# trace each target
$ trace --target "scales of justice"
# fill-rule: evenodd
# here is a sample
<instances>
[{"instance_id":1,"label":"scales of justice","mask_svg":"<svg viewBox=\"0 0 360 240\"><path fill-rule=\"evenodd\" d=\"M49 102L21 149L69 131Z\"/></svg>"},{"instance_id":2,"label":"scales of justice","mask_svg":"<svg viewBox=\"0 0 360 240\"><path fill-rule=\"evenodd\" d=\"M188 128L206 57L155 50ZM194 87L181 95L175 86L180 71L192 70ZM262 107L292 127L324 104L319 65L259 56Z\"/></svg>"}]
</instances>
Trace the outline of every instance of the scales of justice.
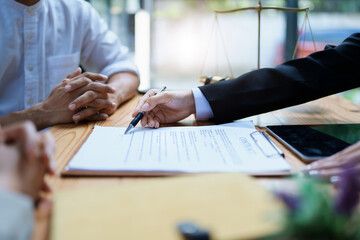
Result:
<instances>
[{"instance_id":1,"label":"scales of justice","mask_svg":"<svg viewBox=\"0 0 360 240\"><path fill-rule=\"evenodd\" d=\"M210 40L201 69L200 77L198 79L200 82L206 85L214 82L226 80L230 80L235 78L231 67L228 55L226 49L218 18L218 14L229 14L237 12L253 10L257 11L258 21L258 26L257 51L257 69L260 69L260 47L261 33L260 29L261 23L261 12L264 10L274 10L288 12L294 12L296 13L301 12L305 12L303 22L297 37L297 41L294 49L292 59L295 59L298 49L301 35L304 31L303 45L303 49L305 45L306 35L306 28L308 25L310 32L312 41L314 48L314 52L316 49L314 38L312 32L308 15L309 13L309 8L295 8L279 7L275 7L263 6L260 0L259 0L258 5L254 7L250 7L221 11L218 10L214 11L215 15L214 23L212 28L211 39L219 37L223 47L230 75L219 75L218 72L217 59L215 59L216 62L215 73L210 75L204 75L203 73L205 64L211 44L211 40ZM218 33L218 35L215 34Z\"/></svg>"}]
</instances>

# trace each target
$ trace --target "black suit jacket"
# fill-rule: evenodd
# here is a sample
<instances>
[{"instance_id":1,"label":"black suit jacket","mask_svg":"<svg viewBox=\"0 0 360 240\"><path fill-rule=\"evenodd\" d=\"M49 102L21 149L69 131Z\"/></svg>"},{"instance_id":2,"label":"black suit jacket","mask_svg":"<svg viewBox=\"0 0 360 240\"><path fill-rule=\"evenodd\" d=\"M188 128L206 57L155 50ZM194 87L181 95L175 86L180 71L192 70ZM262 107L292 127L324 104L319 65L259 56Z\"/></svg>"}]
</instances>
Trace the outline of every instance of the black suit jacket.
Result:
<instances>
[{"instance_id":1,"label":"black suit jacket","mask_svg":"<svg viewBox=\"0 0 360 240\"><path fill-rule=\"evenodd\" d=\"M327 46L324 50L312 54L305 58L297 59L286 62L274 68L266 68L253 71L243 75L233 80L219 82L200 87L200 89L208 101L214 113L214 118L210 120L219 123L228 122L234 120L302 103L360 86L360 33L353 34L337 46Z\"/></svg>"}]
</instances>

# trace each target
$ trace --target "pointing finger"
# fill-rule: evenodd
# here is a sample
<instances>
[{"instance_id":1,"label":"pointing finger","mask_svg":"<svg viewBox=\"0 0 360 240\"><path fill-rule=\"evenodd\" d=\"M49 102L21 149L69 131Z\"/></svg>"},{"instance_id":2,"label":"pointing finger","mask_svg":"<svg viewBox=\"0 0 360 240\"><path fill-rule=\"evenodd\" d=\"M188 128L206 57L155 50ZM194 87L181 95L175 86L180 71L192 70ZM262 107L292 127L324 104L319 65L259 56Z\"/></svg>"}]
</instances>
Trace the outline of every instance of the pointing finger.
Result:
<instances>
[{"instance_id":1,"label":"pointing finger","mask_svg":"<svg viewBox=\"0 0 360 240\"><path fill-rule=\"evenodd\" d=\"M133 117L137 117L136 116L141 110L141 109L149 97L150 97L156 94L157 90L158 89L152 89L148 91L139 101L132 115Z\"/></svg>"}]
</instances>

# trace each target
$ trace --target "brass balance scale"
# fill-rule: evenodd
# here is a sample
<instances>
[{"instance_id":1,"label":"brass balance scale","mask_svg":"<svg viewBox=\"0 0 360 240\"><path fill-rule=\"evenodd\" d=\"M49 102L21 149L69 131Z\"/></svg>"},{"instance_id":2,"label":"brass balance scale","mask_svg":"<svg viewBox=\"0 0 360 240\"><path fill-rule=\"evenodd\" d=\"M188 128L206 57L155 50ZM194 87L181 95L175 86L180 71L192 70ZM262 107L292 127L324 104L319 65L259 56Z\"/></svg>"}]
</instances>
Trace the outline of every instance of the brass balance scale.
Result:
<instances>
[{"instance_id":1,"label":"brass balance scale","mask_svg":"<svg viewBox=\"0 0 360 240\"><path fill-rule=\"evenodd\" d=\"M257 11L258 19L257 59L257 69L260 69L260 45L261 33L260 35L261 12L264 10L275 10L289 12L305 12L304 20L300 29L297 40L294 50L293 54L292 59L295 59L299 44L301 34L304 32L303 47L304 48L306 36L306 28L308 24L314 48L314 51L316 51L315 41L314 40L308 15L309 11L309 8L295 8L277 7L273 7L263 6L260 0L259 0L258 5L254 7L241 8L223 11L214 11L215 15L214 23L212 29L211 39L215 32L217 32L223 45L224 50L230 75L220 75L216 72L218 72L217 62L215 69L216 69L215 74L209 75L205 75L203 74L205 62L207 58L210 47L211 41L209 43L205 56L201 69L200 77L197 79L203 84L208 84L213 83L219 81L230 80L235 78L232 70L227 52L219 23L218 16L220 14L229 14L242 11L254 10Z\"/></svg>"}]
</instances>

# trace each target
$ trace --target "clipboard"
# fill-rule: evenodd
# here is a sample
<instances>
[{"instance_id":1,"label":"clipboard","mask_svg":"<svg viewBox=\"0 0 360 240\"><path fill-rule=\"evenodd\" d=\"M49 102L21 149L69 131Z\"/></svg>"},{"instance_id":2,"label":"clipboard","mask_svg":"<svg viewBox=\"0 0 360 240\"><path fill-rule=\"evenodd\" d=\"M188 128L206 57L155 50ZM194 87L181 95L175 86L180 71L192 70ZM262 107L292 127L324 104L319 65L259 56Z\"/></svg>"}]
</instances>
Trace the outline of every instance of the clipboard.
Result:
<instances>
[{"instance_id":1,"label":"clipboard","mask_svg":"<svg viewBox=\"0 0 360 240\"><path fill-rule=\"evenodd\" d=\"M226 172L244 172L250 175L257 176L269 176L290 175L290 167L283 158L284 154L269 138L264 132L256 131L253 124L252 125L243 127L244 131L236 129L236 131L241 131L241 134L236 137L244 139L249 142L243 144L251 145L252 148L257 149L256 154L250 157L255 161L259 161L257 165L254 161L250 163L252 169L243 171L230 166L226 169L222 168L213 168L206 166L200 166L199 170L189 169L196 165L196 162L188 168L177 167L163 168L150 167L149 169L142 169L131 167L127 168L122 166L108 169L100 167L98 168L93 168L85 166L84 168L77 163L83 160L83 164L87 165L86 159L94 157L86 152L87 150L91 151L96 147L90 145L86 146L87 142L91 142L98 141L101 137L97 131L107 131L103 137L102 139L109 137L117 130L123 132L122 128L101 127L96 126L93 132L82 147L88 149L80 149L78 155L73 156L77 164L71 164L71 160L62 171L62 176L168 176L184 174L203 173ZM179 127L175 130L192 129L188 131L201 128L201 131L209 131L213 130L214 133L221 134L219 128L223 128L227 131L233 131L234 129L227 129L233 125L225 125L223 126L189 127ZM123 156L129 148L124 148L123 152L114 153L110 156L108 153L106 158L116 158L121 155ZM236 138L223 140L228 144L220 149L227 148L232 144L230 140L236 140ZM280 164L280 169L275 168L281 161L285 162ZM154 145L153 148L155 149L162 146ZM267 169L265 170L257 171L256 168ZM170 131L169 128L163 128L164 131ZM273 165L266 161L275 161ZM103 149L99 147L97 147L105 152L110 152ZM244 157L241 154L236 156ZM245 161L251 162L247 158ZM162 130L153 130L157 132ZM163 159L167 161L172 159ZM287 167L284 167L286 162ZM94 133L97 137L93 136ZM275 156L281 156L281 158Z\"/></svg>"}]
</instances>

